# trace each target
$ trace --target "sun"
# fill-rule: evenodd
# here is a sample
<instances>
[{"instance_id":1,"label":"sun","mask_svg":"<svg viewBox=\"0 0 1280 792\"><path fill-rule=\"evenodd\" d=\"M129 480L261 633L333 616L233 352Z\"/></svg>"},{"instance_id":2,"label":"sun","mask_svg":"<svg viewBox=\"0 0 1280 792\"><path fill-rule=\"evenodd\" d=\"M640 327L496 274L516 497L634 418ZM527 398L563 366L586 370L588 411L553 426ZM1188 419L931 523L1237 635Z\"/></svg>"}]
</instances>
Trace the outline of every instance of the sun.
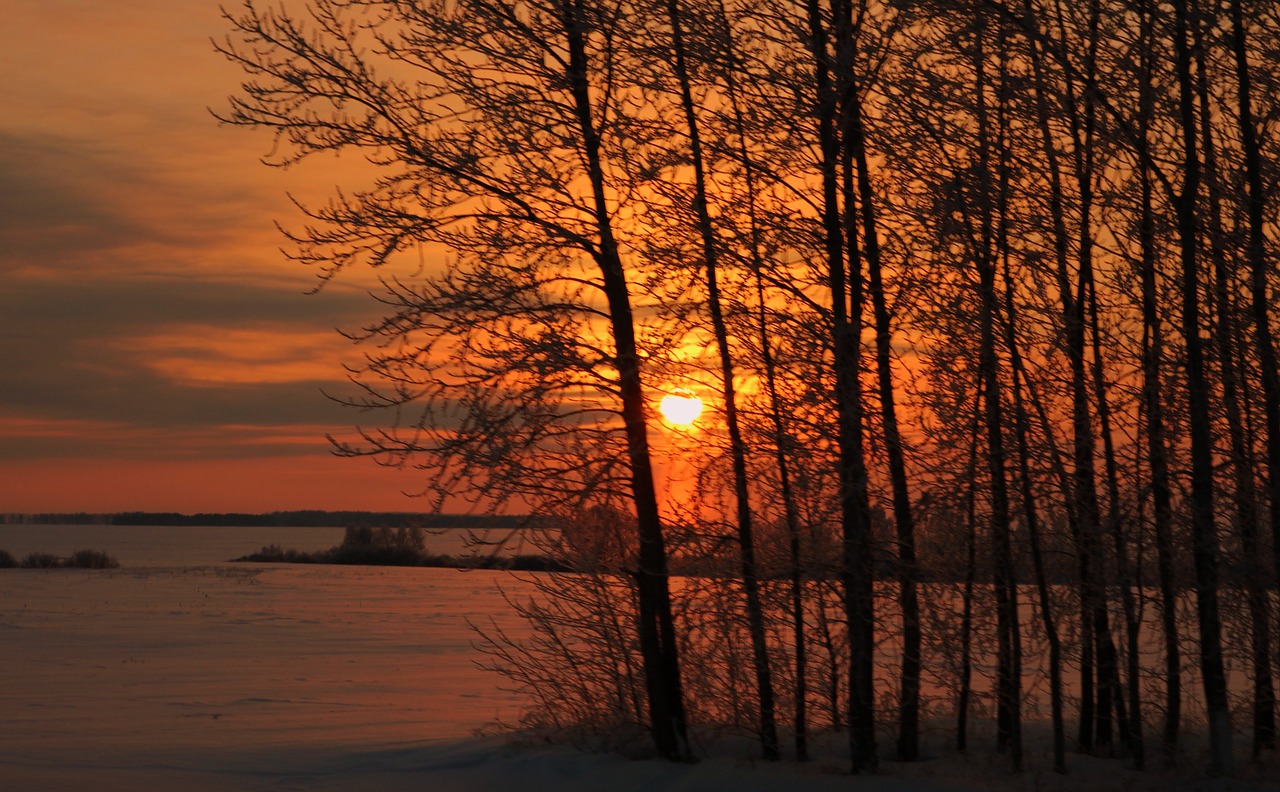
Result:
<instances>
[{"instance_id":1,"label":"sun","mask_svg":"<svg viewBox=\"0 0 1280 792\"><path fill-rule=\"evenodd\" d=\"M687 427L692 425L702 412L703 406L702 400L690 391L678 387L661 399L659 408L665 420L670 424L676 427Z\"/></svg>"}]
</instances>

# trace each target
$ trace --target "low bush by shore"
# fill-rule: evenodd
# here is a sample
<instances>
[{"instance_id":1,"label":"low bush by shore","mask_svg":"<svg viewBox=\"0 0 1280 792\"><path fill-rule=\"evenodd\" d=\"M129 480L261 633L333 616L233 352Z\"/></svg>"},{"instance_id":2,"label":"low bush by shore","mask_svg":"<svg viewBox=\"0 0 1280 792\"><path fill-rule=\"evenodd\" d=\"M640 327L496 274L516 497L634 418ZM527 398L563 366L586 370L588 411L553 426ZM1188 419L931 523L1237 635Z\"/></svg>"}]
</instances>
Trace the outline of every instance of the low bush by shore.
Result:
<instances>
[{"instance_id":1,"label":"low bush by shore","mask_svg":"<svg viewBox=\"0 0 1280 792\"><path fill-rule=\"evenodd\" d=\"M358 526L347 528L343 542L333 548L312 552L281 548L277 545L264 546L260 551L232 559L232 562L406 566L485 569L508 569L520 571L569 571L563 564L539 555L491 556L456 556L432 553L425 548L425 537L422 529L413 527L378 527Z\"/></svg>"},{"instance_id":2,"label":"low bush by shore","mask_svg":"<svg viewBox=\"0 0 1280 792\"><path fill-rule=\"evenodd\" d=\"M0 568L49 569L67 568L84 569L114 569L119 567L118 561L104 552L92 550L80 550L70 556L58 556L53 554L40 552L31 553L20 562L8 551L0 550Z\"/></svg>"}]
</instances>

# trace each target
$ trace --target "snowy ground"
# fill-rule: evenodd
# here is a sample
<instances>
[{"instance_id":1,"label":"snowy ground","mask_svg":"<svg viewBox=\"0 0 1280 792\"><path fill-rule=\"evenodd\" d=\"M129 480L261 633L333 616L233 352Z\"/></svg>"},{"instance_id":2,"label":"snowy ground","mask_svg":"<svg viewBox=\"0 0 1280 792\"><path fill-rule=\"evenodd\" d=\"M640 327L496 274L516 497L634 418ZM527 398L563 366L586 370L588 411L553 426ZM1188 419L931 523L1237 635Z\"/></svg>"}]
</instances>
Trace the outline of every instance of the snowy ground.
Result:
<instances>
[{"instance_id":1,"label":"snowy ground","mask_svg":"<svg viewBox=\"0 0 1280 792\"><path fill-rule=\"evenodd\" d=\"M1072 774L1064 779L1047 772L1044 752L1032 750L1029 771L1015 777L985 747L968 758L949 756L909 765L887 764L879 776L850 779L839 760L773 767L752 763L743 749L687 766L594 755L476 735L492 722L514 720L521 702L498 688L501 679L477 668L468 621L502 620L516 631L498 597L498 587L516 584L508 574L484 571L221 564L195 567L126 567L112 571L0 569L0 790L425 790L554 792L778 792L795 789L942 792L964 790L1234 790L1277 789L1274 755L1268 768L1245 765L1246 781L1210 782L1194 771L1134 774L1118 762L1071 757Z\"/></svg>"}]
</instances>

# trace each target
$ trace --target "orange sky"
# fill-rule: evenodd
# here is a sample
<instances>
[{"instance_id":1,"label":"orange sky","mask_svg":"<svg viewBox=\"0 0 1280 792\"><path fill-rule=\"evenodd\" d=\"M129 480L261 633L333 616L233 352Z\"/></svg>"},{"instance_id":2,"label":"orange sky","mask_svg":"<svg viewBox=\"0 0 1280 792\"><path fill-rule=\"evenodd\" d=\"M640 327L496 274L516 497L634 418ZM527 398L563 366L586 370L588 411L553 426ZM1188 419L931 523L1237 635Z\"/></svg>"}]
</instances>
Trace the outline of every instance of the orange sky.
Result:
<instances>
[{"instance_id":1,"label":"orange sky","mask_svg":"<svg viewBox=\"0 0 1280 792\"><path fill-rule=\"evenodd\" d=\"M237 89L241 74L214 52L210 40L224 34L216 0L46 0L8 5L0 32L0 512L156 510L193 511L258 511L305 508L403 510L427 507L400 494L415 481L365 461L331 457L324 433L344 431L358 419L327 400L321 391L343 392L342 363L359 355L333 328L354 328L378 314L357 278L345 279L312 296L315 274L284 259L273 221L297 219L285 193L322 196L342 176L321 171L280 172L259 164L271 140L246 130L220 127L209 113Z\"/></svg>"}]
</instances>

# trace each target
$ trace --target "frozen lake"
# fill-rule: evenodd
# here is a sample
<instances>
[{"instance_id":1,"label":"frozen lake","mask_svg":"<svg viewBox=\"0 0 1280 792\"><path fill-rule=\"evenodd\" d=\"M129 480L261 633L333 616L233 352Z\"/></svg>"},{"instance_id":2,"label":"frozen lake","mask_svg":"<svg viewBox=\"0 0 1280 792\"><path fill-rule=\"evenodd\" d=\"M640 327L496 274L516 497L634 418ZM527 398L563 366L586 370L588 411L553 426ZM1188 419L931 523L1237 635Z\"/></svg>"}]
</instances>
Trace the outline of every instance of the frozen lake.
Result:
<instances>
[{"instance_id":1,"label":"frozen lake","mask_svg":"<svg viewBox=\"0 0 1280 792\"><path fill-rule=\"evenodd\" d=\"M328 548L341 539L341 529L282 529L55 526L3 526L0 545L20 557L31 551L66 553L85 548L105 550L123 563L116 571L0 569L0 790L440 790L444 792L588 792L612 788L662 792L784 792L801 784L814 791L846 789L849 779L831 768L757 767L739 758L711 759L692 766L583 754L564 748L511 744L504 737L482 736L496 721L515 721L522 701L502 688L502 677L479 668L471 623L498 624L514 636L524 632L500 594L528 595L531 589L509 573L488 570L225 563L224 559L273 543L305 549ZM866 788L874 792L956 789L950 785L883 778Z\"/></svg>"},{"instance_id":2,"label":"frozen lake","mask_svg":"<svg viewBox=\"0 0 1280 792\"><path fill-rule=\"evenodd\" d=\"M124 568L108 571L54 570L1 570L0 580L0 734L0 789L34 789L37 781L51 783L70 767L93 768L93 775L131 768L151 768L176 789L221 768L270 772L276 757L302 752L333 759L358 751L385 751L430 741L467 737L494 720L515 718L520 702L498 690L499 677L476 669L469 622L503 617L495 605L501 573L441 569L239 565L208 566Z\"/></svg>"},{"instance_id":3,"label":"frozen lake","mask_svg":"<svg viewBox=\"0 0 1280 792\"><path fill-rule=\"evenodd\" d=\"M890 792L996 789L1058 790L1275 789L1274 783L1217 785L1178 771L1135 773L1118 761L1071 756L1072 777L1046 775L1043 722L1030 728L1041 737L1032 751L1032 772L1012 777L1002 758L984 749L969 757L947 754L908 766L886 762L881 776L851 780L839 760L766 766L752 760L749 748L689 766L578 753L565 748L511 744L501 737L477 736L499 721L515 722L523 705L495 673L479 669L471 623L496 623L514 636L527 631L502 598L532 595L532 586L507 572L483 570L226 563L226 559L272 544L312 551L339 543L341 528L190 528L87 526L0 526L0 547L19 557L34 551L68 554L79 549L104 550L121 560L116 571L0 569L0 790L442 790L447 792L632 790L650 792L782 792L786 790ZM463 531L428 537L428 547L447 553L463 549Z\"/></svg>"}]
</instances>

